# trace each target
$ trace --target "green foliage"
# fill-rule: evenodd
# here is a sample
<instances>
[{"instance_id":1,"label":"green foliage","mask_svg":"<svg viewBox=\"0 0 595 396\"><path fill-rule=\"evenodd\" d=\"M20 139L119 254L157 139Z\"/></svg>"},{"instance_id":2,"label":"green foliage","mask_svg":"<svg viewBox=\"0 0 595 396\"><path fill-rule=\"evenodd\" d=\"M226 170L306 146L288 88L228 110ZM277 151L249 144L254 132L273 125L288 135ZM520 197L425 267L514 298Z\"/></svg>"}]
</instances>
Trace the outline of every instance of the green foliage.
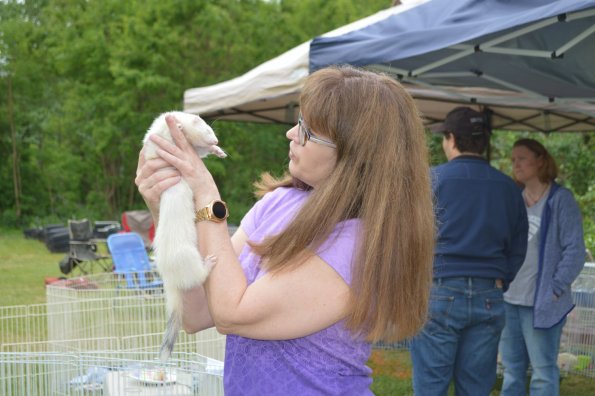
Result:
<instances>
[{"instance_id":1,"label":"green foliage","mask_svg":"<svg viewBox=\"0 0 595 396\"><path fill-rule=\"evenodd\" d=\"M13 96L0 95L0 212L0 225L23 226L35 222L64 222L67 218L118 219L122 211L143 208L144 204L133 183L142 137L153 119L166 110L180 110L184 89L207 85L238 76L259 64L309 39L390 6L391 0L276 0L206 0L184 1L138 0L5 0L0 3L0 92L7 93L10 82ZM213 126L230 158L206 161L231 209L230 223L238 223L253 202L252 184L264 170L280 175L287 164L286 126L215 122ZM595 250L593 135L553 134L541 137L560 163L562 182L574 191L585 218L585 234L591 250ZM509 147L519 134L496 132L493 141L493 164L509 174ZM432 164L444 162L440 137L428 136ZM16 211L14 170L20 178L20 215ZM10 105L13 110L13 120L8 117ZM15 132L14 143L11 134L11 122Z\"/></svg>"},{"instance_id":2,"label":"green foliage","mask_svg":"<svg viewBox=\"0 0 595 396\"><path fill-rule=\"evenodd\" d=\"M443 163L447 161L445 154L442 148L442 135L440 134L427 133L426 138L429 151L430 155L430 163L434 166Z\"/></svg>"},{"instance_id":3,"label":"green foliage","mask_svg":"<svg viewBox=\"0 0 595 396\"><path fill-rule=\"evenodd\" d=\"M212 126L216 129L222 148L230 155L225 160L211 159L207 158L207 166L214 172L214 162L225 165L223 173L212 173L221 189L222 197L235 204L230 206L230 223L237 224L255 201L252 185L265 170L279 177L288 164L288 141L285 135L287 127L278 125L260 125L217 122Z\"/></svg>"},{"instance_id":4,"label":"green foliage","mask_svg":"<svg viewBox=\"0 0 595 396\"><path fill-rule=\"evenodd\" d=\"M267 1L249 0L176 1L144 0L29 0L25 2L9 0L0 3L0 84L4 93L10 79L14 95L0 97L0 129L9 132L8 105L13 104L17 167L22 185L20 195L21 215L16 215L13 185L13 141L9 133L0 134L0 181L5 188L0 189L0 221L10 226L27 224L36 218L65 220L72 217L118 218L122 211L145 207L133 182L142 137L152 120L163 111L180 109L184 89L215 83L238 75L312 37L387 7L389 2L377 0L362 3L354 0L332 2L308 0ZM223 147L231 155L227 160L208 159L207 163L232 209L231 221L237 223L253 202L252 184L262 171L280 174L287 158L287 144L284 127L221 123L215 125Z\"/></svg>"}]
</instances>

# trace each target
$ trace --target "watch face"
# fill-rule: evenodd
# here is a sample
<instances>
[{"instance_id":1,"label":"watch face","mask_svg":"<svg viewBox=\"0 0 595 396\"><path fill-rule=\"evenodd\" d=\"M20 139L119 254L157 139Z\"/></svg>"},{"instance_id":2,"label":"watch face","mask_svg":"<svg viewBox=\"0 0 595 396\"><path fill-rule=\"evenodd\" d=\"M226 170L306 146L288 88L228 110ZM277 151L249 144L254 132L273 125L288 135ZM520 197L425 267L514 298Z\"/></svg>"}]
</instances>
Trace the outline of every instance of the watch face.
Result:
<instances>
[{"instance_id":1,"label":"watch face","mask_svg":"<svg viewBox=\"0 0 595 396\"><path fill-rule=\"evenodd\" d=\"M226 218L227 213L227 209L224 203L220 201L217 201L213 203L212 208L213 215L217 218L222 220Z\"/></svg>"}]
</instances>

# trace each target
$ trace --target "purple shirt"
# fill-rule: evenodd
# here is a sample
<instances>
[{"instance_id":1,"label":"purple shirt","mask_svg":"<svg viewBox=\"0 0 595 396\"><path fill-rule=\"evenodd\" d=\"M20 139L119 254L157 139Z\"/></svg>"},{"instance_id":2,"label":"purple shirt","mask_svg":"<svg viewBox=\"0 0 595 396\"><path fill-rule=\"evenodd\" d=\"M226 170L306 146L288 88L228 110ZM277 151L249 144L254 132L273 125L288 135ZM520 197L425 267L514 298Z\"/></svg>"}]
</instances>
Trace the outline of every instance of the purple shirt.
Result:
<instances>
[{"instance_id":1,"label":"purple shirt","mask_svg":"<svg viewBox=\"0 0 595 396\"><path fill-rule=\"evenodd\" d=\"M224 378L225 395L370 395L371 371L366 365L371 349L371 345L362 338L355 338L341 321L323 330L301 338L277 341L251 339L233 335L227 336ZM261 241L264 237L280 233L290 222L310 194L293 188L279 188L264 196L248 213L242 221L241 226L251 241ZM359 220L348 220L339 224L328 239L315 252L342 277L347 284L351 283L353 261L359 233ZM259 266L260 258L246 245L239 257L249 285L266 273Z\"/></svg>"}]
</instances>

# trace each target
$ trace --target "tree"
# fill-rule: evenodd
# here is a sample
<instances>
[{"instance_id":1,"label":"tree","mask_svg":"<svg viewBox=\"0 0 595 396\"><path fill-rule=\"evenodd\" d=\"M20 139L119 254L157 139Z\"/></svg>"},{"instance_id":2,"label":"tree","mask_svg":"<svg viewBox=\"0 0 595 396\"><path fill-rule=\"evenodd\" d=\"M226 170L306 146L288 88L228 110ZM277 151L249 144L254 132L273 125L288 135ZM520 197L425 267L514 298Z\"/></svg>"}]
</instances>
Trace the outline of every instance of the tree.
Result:
<instances>
[{"instance_id":1,"label":"tree","mask_svg":"<svg viewBox=\"0 0 595 396\"><path fill-rule=\"evenodd\" d=\"M37 218L46 223L81 217L93 219L117 219L124 210L145 208L134 184L135 169L142 138L153 119L166 110L181 110L183 93L186 88L212 84L238 76L265 61L316 36L390 6L388 0L276 0L207 0L185 1L137 0L5 0L0 3L0 91L0 154L0 224L14 226L27 224ZM206 160L231 210L230 222L238 223L253 202L252 184L263 170L280 174L287 165L286 126L249 124L214 121L213 126L229 158ZM593 228L594 182L590 154L593 150L592 135L552 135L545 138L561 165L562 179L576 194L582 206L586 225ZM494 137L494 164L506 170L512 136L498 131ZM429 140L433 164L444 161L439 138Z\"/></svg>"},{"instance_id":2,"label":"tree","mask_svg":"<svg viewBox=\"0 0 595 396\"><path fill-rule=\"evenodd\" d=\"M133 183L138 151L142 137L153 118L163 111L181 108L181 93L189 87L209 84L233 77L315 35L373 12L386 5L383 0L364 4L350 0L331 2L310 0L269 2L252 0L229 0L184 2L93 0L30 0L25 2L15 1L0 2L0 31L3 37L2 55L6 60L0 82L5 87L11 82L13 96L14 132L9 139L2 137L0 149L12 161L0 164L0 181L10 181L15 187L10 197L5 191L0 192L0 213L13 224L22 214L22 222L35 217L58 219L73 217L119 217L120 211L144 206ZM228 161L207 160L214 174L226 192L232 197L233 219L238 220L252 201L251 184L259 171L281 168L287 154L283 126L217 124L231 154ZM0 114L0 125L10 125L7 111ZM6 111L9 102L5 96L0 104Z\"/></svg>"}]
</instances>

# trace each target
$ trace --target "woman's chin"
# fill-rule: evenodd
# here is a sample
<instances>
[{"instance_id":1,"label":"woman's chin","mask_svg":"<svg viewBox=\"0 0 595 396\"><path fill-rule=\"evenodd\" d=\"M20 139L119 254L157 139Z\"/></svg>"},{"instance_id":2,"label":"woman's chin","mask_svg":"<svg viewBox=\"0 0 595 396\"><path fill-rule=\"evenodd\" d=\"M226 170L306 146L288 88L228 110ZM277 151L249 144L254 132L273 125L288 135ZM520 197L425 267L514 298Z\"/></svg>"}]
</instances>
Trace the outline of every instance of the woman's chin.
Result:
<instances>
[{"instance_id":1,"label":"woman's chin","mask_svg":"<svg viewBox=\"0 0 595 396\"><path fill-rule=\"evenodd\" d=\"M295 168L295 165L291 160L288 167L288 172L292 177L301 181L303 180L299 171Z\"/></svg>"}]
</instances>

